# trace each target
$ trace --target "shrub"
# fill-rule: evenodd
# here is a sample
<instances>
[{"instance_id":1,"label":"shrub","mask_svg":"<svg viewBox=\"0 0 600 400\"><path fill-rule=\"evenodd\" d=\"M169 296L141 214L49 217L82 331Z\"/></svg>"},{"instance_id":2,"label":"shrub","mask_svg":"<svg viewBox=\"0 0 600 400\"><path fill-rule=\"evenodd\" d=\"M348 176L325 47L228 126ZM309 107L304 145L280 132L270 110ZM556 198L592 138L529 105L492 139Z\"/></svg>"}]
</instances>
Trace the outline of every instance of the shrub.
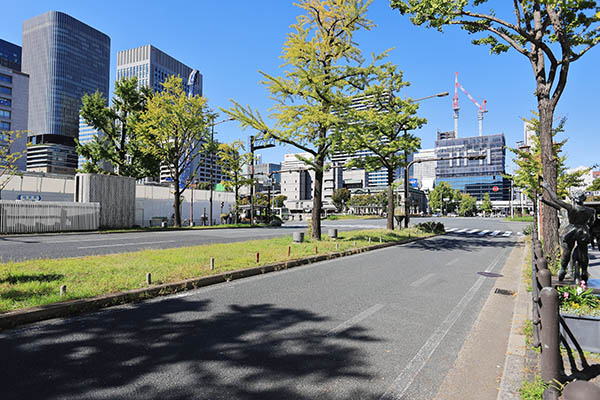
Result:
<instances>
[{"instance_id":1,"label":"shrub","mask_svg":"<svg viewBox=\"0 0 600 400\"><path fill-rule=\"evenodd\" d=\"M439 234L446 232L445 231L444 225L442 223L430 221L431 222L427 222L416 224L415 227L420 230L426 233L430 233Z\"/></svg>"},{"instance_id":2,"label":"shrub","mask_svg":"<svg viewBox=\"0 0 600 400\"><path fill-rule=\"evenodd\" d=\"M528 236L529 234L530 236L534 229L534 224L532 223L533 224L529 224L522 230L523 234Z\"/></svg>"},{"instance_id":3,"label":"shrub","mask_svg":"<svg viewBox=\"0 0 600 400\"><path fill-rule=\"evenodd\" d=\"M561 306L576 309L582 307L596 308L599 304L599 300L593 293L593 289L587 288L585 281L581 281L578 287L565 286L557 288L559 295L559 301Z\"/></svg>"}]
</instances>

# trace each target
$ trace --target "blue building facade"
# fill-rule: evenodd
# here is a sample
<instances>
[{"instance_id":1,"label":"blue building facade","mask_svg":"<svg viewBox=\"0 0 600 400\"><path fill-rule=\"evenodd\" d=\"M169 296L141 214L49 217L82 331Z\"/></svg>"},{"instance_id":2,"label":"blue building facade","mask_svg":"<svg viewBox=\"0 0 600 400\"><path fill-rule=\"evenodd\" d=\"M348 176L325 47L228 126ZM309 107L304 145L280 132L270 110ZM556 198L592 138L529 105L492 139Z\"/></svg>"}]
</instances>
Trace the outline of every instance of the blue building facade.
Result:
<instances>
[{"instance_id":1,"label":"blue building facade","mask_svg":"<svg viewBox=\"0 0 600 400\"><path fill-rule=\"evenodd\" d=\"M496 134L493 135L443 139L436 141L435 153L436 157L445 158L466 156L462 159L437 161L436 172L436 184L442 181L449 183L452 188L457 189L474 197L478 200L482 200L484 195L488 192L491 200L510 200L510 181L502 176L505 174L505 166L506 150L504 134ZM480 153L485 154L486 158L482 160L467 160L466 155L472 153Z\"/></svg>"},{"instance_id":2,"label":"blue building facade","mask_svg":"<svg viewBox=\"0 0 600 400\"><path fill-rule=\"evenodd\" d=\"M15 71L21 71L22 55L22 50L20 46L14 44L1 39L0 40L0 66L2 66Z\"/></svg>"}]
</instances>

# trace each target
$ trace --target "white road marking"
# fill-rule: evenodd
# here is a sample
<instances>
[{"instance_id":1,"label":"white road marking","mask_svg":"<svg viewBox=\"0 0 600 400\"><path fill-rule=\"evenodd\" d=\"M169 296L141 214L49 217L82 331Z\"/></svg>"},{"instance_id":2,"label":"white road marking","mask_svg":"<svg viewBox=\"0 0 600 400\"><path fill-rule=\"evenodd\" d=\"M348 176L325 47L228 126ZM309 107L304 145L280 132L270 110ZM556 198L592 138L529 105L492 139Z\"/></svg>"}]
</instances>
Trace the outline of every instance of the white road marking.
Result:
<instances>
[{"instance_id":1,"label":"white road marking","mask_svg":"<svg viewBox=\"0 0 600 400\"><path fill-rule=\"evenodd\" d=\"M471 234L475 233L479 231L479 229L473 229L473 230L466 232L470 234Z\"/></svg>"},{"instance_id":2,"label":"white road marking","mask_svg":"<svg viewBox=\"0 0 600 400\"><path fill-rule=\"evenodd\" d=\"M415 281L410 284L411 287L416 287L420 285L426 281L436 275L434 273L430 273Z\"/></svg>"},{"instance_id":3,"label":"white road marking","mask_svg":"<svg viewBox=\"0 0 600 400\"><path fill-rule=\"evenodd\" d=\"M324 336L334 336L357 324L375 313L385 306L381 304L377 304L362 312L357 315L334 328L327 332Z\"/></svg>"},{"instance_id":4,"label":"white road marking","mask_svg":"<svg viewBox=\"0 0 600 400\"><path fill-rule=\"evenodd\" d=\"M482 236L490 232L490 230L485 230L481 231L478 235Z\"/></svg>"},{"instance_id":5,"label":"white road marking","mask_svg":"<svg viewBox=\"0 0 600 400\"><path fill-rule=\"evenodd\" d=\"M452 232L457 230L459 228L449 228L451 229L447 229L446 232Z\"/></svg>"},{"instance_id":6,"label":"white road marking","mask_svg":"<svg viewBox=\"0 0 600 400\"><path fill-rule=\"evenodd\" d=\"M450 266L454 264L459 261L458 257L457 259L452 260L447 263L446 266Z\"/></svg>"},{"instance_id":7,"label":"white road marking","mask_svg":"<svg viewBox=\"0 0 600 400\"><path fill-rule=\"evenodd\" d=\"M502 231L495 231L490 234L492 236L496 236Z\"/></svg>"},{"instance_id":8,"label":"white road marking","mask_svg":"<svg viewBox=\"0 0 600 400\"><path fill-rule=\"evenodd\" d=\"M503 235L501 236L506 237L510 237L512 233L512 231L505 231Z\"/></svg>"},{"instance_id":9,"label":"white road marking","mask_svg":"<svg viewBox=\"0 0 600 400\"><path fill-rule=\"evenodd\" d=\"M462 233L467 231L467 229L465 228L463 229L457 230L456 233Z\"/></svg>"},{"instance_id":10,"label":"white road marking","mask_svg":"<svg viewBox=\"0 0 600 400\"><path fill-rule=\"evenodd\" d=\"M409 363L405 367L403 371L388 388L379 400L402 400L405 393L421 370L425 365L458 319L467 307L486 278L481 275L465 295L454 308L434 333L421 348ZM498 263L504 254L500 253L488 267L484 272L491 272Z\"/></svg>"},{"instance_id":11,"label":"white road marking","mask_svg":"<svg viewBox=\"0 0 600 400\"><path fill-rule=\"evenodd\" d=\"M78 247L78 249L91 249L95 248L112 247L134 246L138 245L159 244L167 243L171 243L178 242L174 240L170 240L168 241L160 241L148 242L126 243L120 244L100 245L92 246Z\"/></svg>"},{"instance_id":12,"label":"white road marking","mask_svg":"<svg viewBox=\"0 0 600 400\"><path fill-rule=\"evenodd\" d=\"M48 244L69 243L89 242L98 241L112 241L119 240L121 241L133 239L142 239L145 237L131 237L121 236L123 237L108 238L104 238L100 237L92 239L67 240L55 241L48 241L42 242L40 243Z\"/></svg>"}]
</instances>

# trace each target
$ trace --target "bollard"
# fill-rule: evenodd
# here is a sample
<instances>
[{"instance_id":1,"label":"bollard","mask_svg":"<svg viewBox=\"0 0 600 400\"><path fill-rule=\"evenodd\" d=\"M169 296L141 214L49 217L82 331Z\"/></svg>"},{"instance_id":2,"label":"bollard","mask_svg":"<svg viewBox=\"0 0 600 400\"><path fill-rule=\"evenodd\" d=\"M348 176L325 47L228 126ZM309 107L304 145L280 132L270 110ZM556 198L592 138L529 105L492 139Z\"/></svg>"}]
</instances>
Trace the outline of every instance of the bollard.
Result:
<instances>
[{"instance_id":1,"label":"bollard","mask_svg":"<svg viewBox=\"0 0 600 400\"><path fill-rule=\"evenodd\" d=\"M210 258L210 269L211 271L214 270L215 266L215 260L214 258Z\"/></svg>"},{"instance_id":2,"label":"bollard","mask_svg":"<svg viewBox=\"0 0 600 400\"><path fill-rule=\"evenodd\" d=\"M61 285L60 288L60 295L61 297L65 295L66 293L67 288L66 285Z\"/></svg>"},{"instance_id":3,"label":"bollard","mask_svg":"<svg viewBox=\"0 0 600 400\"><path fill-rule=\"evenodd\" d=\"M336 243L336 250L339 250L339 243Z\"/></svg>"},{"instance_id":4,"label":"bollard","mask_svg":"<svg viewBox=\"0 0 600 400\"><path fill-rule=\"evenodd\" d=\"M560 334L559 330L558 297L558 293L553 287L545 287L540 290L539 298L540 302L541 327L540 331L541 351L541 379L551 385L544 391L544 399L550 398L551 399L558 398L558 393L556 388L552 386L555 380L559 381L562 361L560 353L559 342Z\"/></svg>"},{"instance_id":5,"label":"bollard","mask_svg":"<svg viewBox=\"0 0 600 400\"><path fill-rule=\"evenodd\" d=\"M288 246L287 251L287 257L290 257L291 251L291 246Z\"/></svg>"},{"instance_id":6,"label":"bollard","mask_svg":"<svg viewBox=\"0 0 600 400\"><path fill-rule=\"evenodd\" d=\"M371 243L371 237L369 237L368 242L370 246Z\"/></svg>"},{"instance_id":7,"label":"bollard","mask_svg":"<svg viewBox=\"0 0 600 400\"><path fill-rule=\"evenodd\" d=\"M332 228L330 229L328 229L328 234L329 238L333 238L334 239L338 237L338 229Z\"/></svg>"},{"instance_id":8,"label":"bollard","mask_svg":"<svg viewBox=\"0 0 600 400\"><path fill-rule=\"evenodd\" d=\"M411 237L411 233L409 231L408 235L408 239L412 238Z\"/></svg>"},{"instance_id":9,"label":"bollard","mask_svg":"<svg viewBox=\"0 0 600 400\"><path fill-rule=\"evenodd\" d=\"M161 224L161 228L166 228L168 227L168 223L166 221L162 221Z\"/></svg>"},{"instance_id":10,"label":"bollard","mask_svg":"<svg viewBox=\"0 0 600 400\"><path fill-rule=\"evenodd\" d=\"M381 244L383 242L382 237L380 234L379 241Z\"/></svg>"},{"instance_id":11,"label":"bollard","mask_svg":"<svg viewBox=\"0 0 600 400\"><path fill-rule=\"evenodd\" d=\"M315 255L318 254L318 248L316 245L314 251L315 249Z\"/></svg>"},{"instance_id":12,"label":"bollard","mask_svg":"<svg viewBox=\"0 0 600 400\"><path fill-rule=\"evenodd\" d=\"M540 269L537 273L536 275L540 285L542 288L547 287L551 287L551 283L552 275L550 270L548 269Z\"/></svg>"},{"instance_id":13,"label":"bollard","mask_svg":"<svg viewBox=\"0 0 600 400\"><path fill-rule=\"evenodd\" d=\"M256 252L256 263L259 263L260 257L259 252Z\"/></svg>"},{"instance_id":14,"label":"bollard","mask_svg":"<svg viewBox=\"0 0 600 400\"><path fill-rule=\"evenodd\" d=\"M293 232L293 241L296 242L300 243L303 242L304 238L304 232Z\"/></svg>"},{"instance_id":15,"label":"bollard","mask_svg":"<svg viewBox=\"0 0 600 400\"><path fill-rule=\"evenodd\" d=\"M356 241L354 241L353 246L356 247Z\"/></svg>"},{"instance_id":16,"label":"bollard","mask_svg":"<svg viewBox=\"0 0 600 400\"><path fill-rule=\"evenodd\" d=\"M147 285L151 285L151 273L147 273L146 276L146 281Z\"/></svg>"}]
</instances>

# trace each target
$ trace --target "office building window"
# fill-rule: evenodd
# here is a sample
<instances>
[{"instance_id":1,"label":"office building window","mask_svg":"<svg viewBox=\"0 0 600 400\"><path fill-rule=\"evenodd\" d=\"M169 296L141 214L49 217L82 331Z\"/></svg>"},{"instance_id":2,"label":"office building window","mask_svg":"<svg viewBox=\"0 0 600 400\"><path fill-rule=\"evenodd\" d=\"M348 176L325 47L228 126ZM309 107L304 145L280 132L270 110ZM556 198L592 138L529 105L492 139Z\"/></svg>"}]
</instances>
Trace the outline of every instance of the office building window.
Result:
<instances>
[{"instance_id":1,"label":"office building window","mask_svg":"<svg viewBox=\"0 0 600 400\"><path fill-rule=\"evenodd\" d=\"M8 87L0 86L0 93L2 94L6 94L11 95L12 93L12 89Z\"/></svg>"},{"instance_id":2,"label":"office building window","mask_svg":"<svg viewBox=\"0 0 600 400\"><path fill-rule=\"evenodd\" d=\"M11 83L12 83L12 77L8 75L0 74L0 81Z\"/></svg>"},{"instance_id":3,"label":"office building window","mask_svg":"<svg viewBox=\"0 0 600 400\"><path fill-rule=\"evenodd\" d=\"M0 106L6 106L10 107L11 105L11 101L10 99L2 98L0 96Z\"/></svg>"},{"instance_id":4,"label":"office building window","mask_svg":"<svg viewBox=\"0 0 600 400\"><path fill-rule=\"evenodd\" d=\"M10 126L11 126L9 122L4 122L0 121L0 130L10 130Z\"/></svg>"},{"instance_id":5,"label":"office building window","mask_svg":"<svg viewBox=\"0 0 600 400\"><path fill-rule=\"evenodd\" d=\"M11 115L10 111L4 110L0 110L0 117L9 118L10 118Z\"/></svg>"}]
</instances>

